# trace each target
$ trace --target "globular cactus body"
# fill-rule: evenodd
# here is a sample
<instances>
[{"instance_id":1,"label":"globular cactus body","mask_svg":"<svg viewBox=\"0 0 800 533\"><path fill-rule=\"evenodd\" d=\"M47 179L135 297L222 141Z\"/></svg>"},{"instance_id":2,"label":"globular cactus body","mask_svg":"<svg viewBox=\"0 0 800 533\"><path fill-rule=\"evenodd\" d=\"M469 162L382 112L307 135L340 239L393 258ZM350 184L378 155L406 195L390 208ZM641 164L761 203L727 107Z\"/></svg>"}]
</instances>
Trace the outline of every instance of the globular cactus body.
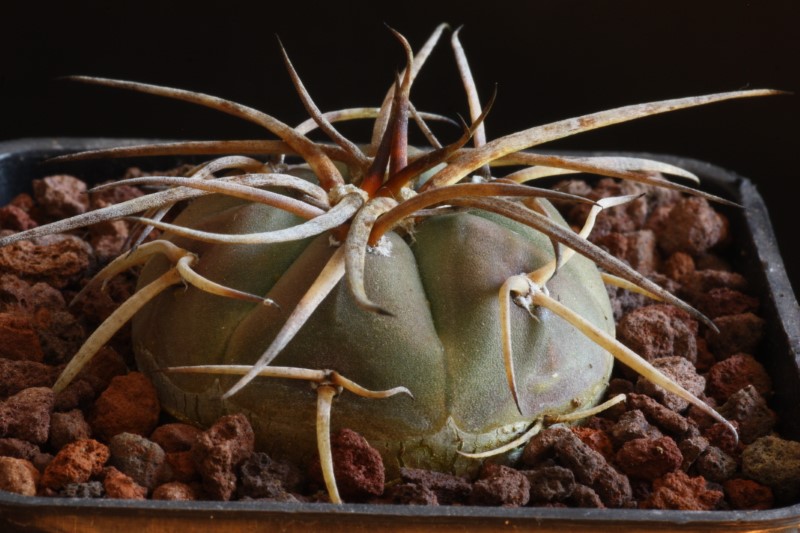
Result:
<instances>
[{"instance_id":1,"label":"globular cactus body","mask_svg":"<svg viewBox=\"0 0 800 533\"><path fill-rule=\"evenodd\" d=\"M548 310L539 310L533 320L524 309L515 308L512 317L521 413L508 390L502 359L496 290L508 277L545 264L554 258L550 239L528 227L489 213L461 212L433 217L418 225L409 238L390 232L381 250L368 254L366 272L367 294L394 316L386 316L363 310L354 303L345 283L340 282L273 364L316 369L334 369L370 389L387 389L402 383L415 397L400 395L379 401L343 394L335 403L332 425L357 430L382 452L388 464L458 470L474 464L455 453L500 446L542 415L570 412L593 405L605 388L613 357ZM178 243L204 257L198 272L240 290L269 296L280 308L223 299L192 288L176 287L158 297L135 316L133 333L139 366L146 369L215 364L252 364L270 343L293 308L333 252L327 235L304 241L260 246L207 244L178 239ZM247 412L265 449L297 457L315 451L314 429L315 393L308 383L275 379L259 379L227 401L219 398L233 381L215 376L175 375L153 372L164 405L177 416L207 425L226 412ZM179 217L178 224L224 233L276 230L298 223L294 216L273 208L210 197L196 202ZM549 293L613 336L614 326L608 298L593 262L576 256L548 282ZM166 261L154 259L139 281L145 285L166 268Z\"/></svg>"}]
</instances>

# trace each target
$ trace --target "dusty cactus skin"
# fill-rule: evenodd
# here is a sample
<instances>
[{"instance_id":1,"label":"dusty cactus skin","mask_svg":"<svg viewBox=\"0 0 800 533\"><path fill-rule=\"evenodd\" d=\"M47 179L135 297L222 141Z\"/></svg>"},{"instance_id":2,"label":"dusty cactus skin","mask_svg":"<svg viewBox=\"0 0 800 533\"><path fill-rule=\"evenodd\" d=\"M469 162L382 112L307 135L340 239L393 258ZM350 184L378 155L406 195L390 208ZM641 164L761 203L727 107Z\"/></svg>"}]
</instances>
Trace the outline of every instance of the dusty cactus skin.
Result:
<instances>
[{"instance_id":1,"label":"dusty cactus skin","mask_svg":"<svg viewBox=\"0 0 800 533\"><path fill-rule=\"evenodd\" d=\"M613 357L548 310L537 311L535 321L523 309L515 309L512 324L522 414L518 409L507 386L502 360L496 289L510 276L553 260L551 241L533 229L495 215L473 211L433 217L418 225L409 239L390 232L387 254L369 253L367 261L367 293L395 316L384 316L358 308L342 281L275 361L274 365L337 370L365 387L378 390L404 384L413 394L375 400L344 393L336 401L331 424L356 430L381 451L389 467L414 466L461 472L478 464L459 455L456 450L471 452L500 446L544 414L567 413L593 405L605 389ZM269 344L285 320L285 310L293 308L333 251L326 234L314 239L278 245L234 246L175 240L204 258L198 272L240 290L265 295L279 303L282 309L220 298L195 289L178 287L164 293L135 315L133 334L138 365L147 370L206 364L252 364ZM206 426L227 412L247 412L264 449L298 458L314 453L315 392L308 383L276 379L259 379L230 399L219 400L234 378L172 375L152 371L164 407L177 416ZM176 223L226 233L282 229L297 223L294 217L273 208L208 197L197 202L180 215ZM576 256L547 284L551 294L612 335L614 326L608 297L594 263ZM167 268L166 262L156 258L144 270L139 283L144 286Z\"/></svg>"}]
</instances>

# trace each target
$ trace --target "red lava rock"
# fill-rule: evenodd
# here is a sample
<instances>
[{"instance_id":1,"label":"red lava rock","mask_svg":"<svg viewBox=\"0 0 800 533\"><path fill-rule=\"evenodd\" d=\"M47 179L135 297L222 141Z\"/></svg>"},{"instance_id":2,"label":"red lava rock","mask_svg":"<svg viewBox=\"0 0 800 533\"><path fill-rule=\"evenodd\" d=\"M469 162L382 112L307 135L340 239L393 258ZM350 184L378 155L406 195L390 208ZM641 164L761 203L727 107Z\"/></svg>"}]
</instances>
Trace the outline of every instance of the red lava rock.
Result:
<instances>
[{"instance_id":1,"label":"red lava rock","mask_svg":"<svg viewBox=\"0 0 800 533\"><path fill-rule=\"evenodd\" d=\"M579 196L588 197L593 191L592 187L584 180L572 179L565 179L553 185L553 189L559 191ZM554 199L550 202L555 206L568 209L574 207L574 202L563 200Z\"/></svg>"},{"instance_id":2,"label":"red lava rock","mask_svg":"<svg viewBox=\"0 0 800 533\"><path fill-rule=\"evenodd\" d=\"M576 484L569 498L569 502L572 506L580 508L605 508L605 506L596 492L591 488L582 484Z\"/></svg>"},{"instance_id":3,"label":"red lava rock","mask_svg":"<svg viewBox=\"0 0 800 533\"><path fill-rule=\"evenodd\" d=\"M99 261L104 263L112 260L122 252L130 234L128 225L125 221L119 220L112 221L104 221L94 225L89 228L89 241Z\"/></svg>"},{"instance_id":4,"label":"red lava rock","mask_svg":"<svg viewBox=\"0 0 800 533\"><path fill-rule=\"evenodd\" d=\"M413 483L401 483L387 487L379 502L397 505L422 505L435 506L439 504L436 494L430 489L422 485L418 485Z\"/></svg>"},{"instance_id":5,"label":"red lava rock","mask_svg":"<svg viewBox=\"0 0 800 533\"><path fill-rule=\"evenodd\" d=\"M166 452L181 452L190 450L196 439L203 431L192 425L184 423L169 423L159 426L150 436L150 440L158 444Z\"/></svg>"},{"instance_id":6,"label":"red lava rock","mask_svg":"<svg viewBox=\"0 0 800 533\"><path fill-rule=\"evenodd\" d=\"M0 404L0 437L13 437L28 441L35 444L41 444L46 442L49 434L50 420L54 402L54 395L51 389L43 387L33 387L21 391Z\"/></svg>"},{"instance_id":7,"label":"red lava rock","mask_svg":"<svg viewBox=\"0 0 800 533\"><path fill-rule=\"evenodd\" d=\"M26 192L18 194L12 198L8 205L12 205L20 208L29 213L35 206L35 201L31 195Z\"/></svg>"},{"instance_id":8,"label":"red lava rock","mask_svg":"<svg viewBox=\"0 0 800 533\"><path fill-rule=\"evenodd\" d=\"M737 440L739 424L737 421L730 421L734 428L738 431L735 435L728 426L720 422L716 422L712 424L703 431L703 436L707 439L710 444L719 448L729 454L739 456L741 443Z\"/></svg>"},{"instance_id":9,"label":"red lava rock","mask_svg":"<svg viewBox=\"0 0 800 533\"><path fill-rule=\"evenodd\" d=\"M609 382L603 401L607 401L621 394L627 397L634 391L634 383L627 379L619 378L612 378ZM594 419L615 421L627 411L627 407L626 402L621 402L615 404L601 412L598 417L593 417ZM598 429L608 430L614 424L610 424L607 428L598 427Z\"/></svg>"},{"instance_id":10,"label":"red lava rock","mask_svg":"<svg viewBox=\"0 0 800 533\"><path fill-rule=\"evenodd\" d=\"M624 261L636 270L647 276L658 268L658 256L656 248L656 241L654 233L648 229L623 233L613 232L596 239L595 243L607 251L612 255Z\"/></svg>"},{"instance_id":11,"label":"red lava rock","mask_svg":"<svg viewBox=\"0 0 800 533\"><path fill-rule=\"evenodd\" d=\"M101 498L105 497L105 490L102 483L99 481L94 480L92 481L77 483L68 483L56 493L58 496L68 498ZM47 490L43 491L43 495L53 495L48 493Z\"/></svg>"},{"instance_id":12,"label":"red lava rock","mask_svg":"<svg viewBox=\"0 0 800 533\"><path fill-rule=\"evenodd\" d=\"M185 423L171 423L160 426L151 434L150 439L161 447L166 453L166 462L170 470L172 480L183 482L193 481L199 478L196 466L192 457L191 449L196 439L202 432L199 428Z\"/></svg>"},{"instance_id":13,"label":"red lava rock","mask_svg":"<svg viewBox=\"0 0 800 533\"><path fill-rule=\"evenodd\" d=\"M299 491L303 483L303 479L298 469L287 462L273 460L266 453L254 453L242 463L239 469L240 473L240 496L250 498L263 498L280 501L288 501L290 492Z\"/></svg>"},{"instance_id":14,"label":"red lava rock","mask_svg":"<svg viewBox=\"0 0 800 533\"><path fill-rule=\"evenodd\" d=\"M342 498L352 500L360 500L373 496L378 496L383 493L385 478L383 462L379 453L359 434L349 429L343 429L331 435L331 444L335 476ZM321 483L322 477L320 466L317 459L310 467L310 476Z\"/></svg>"},{"instance_id":15,"label":"red lava rock","mask_svg":"<svg viewBox=\"0 0 800 533\"><path fill-rule=\"evenodd\" d=\"M48 216L54 219L65 218L86 212L89 202L86 183L70 175L54 175L39 179L33 180L32 185L34 197L38 204Z\"/></svg>"},{"instance_id":16,"label":"red lava rock","mask_svg":"<svg viewBox=\"0 0 800 533\"><path fill-rule=\"evenodd\" d=\"M43 473L48 465L53 461L54 455L50 453L43 452L39 451L31 460L32 463L40 473Z\"/></svg>"},{"instance_id":17,"label":"red lava rock","mask_svg":"<svg viewBox=\"0 0 800 533\"><path fill-rule=\"evenodd\" d=\"M51 417L49 440L50 446L54 449L61 449L67 444L74 441L88 439L91 437L91 429L84 417L82 411L76 409L66 412L54 412Z\"/></svg>"},{"instance_id":18,"label":"red lava rock","mask_svg":"<svg viewBox=\"0 0 800 533\"><path fill-rule=\"evenodd\" d=\"M660 358L652 361L653 366L682 386L686 390L696 396L701 395L705 388L705 379L697 373L695 367L685 358L676 356ZM636 391L654 398L673 411L680 412L684 411L689 405L687 401L672 393L667 392L659 386L655 385L645 378L641 377L636 382Z\"/></svg>"},{"instance_id":19,"label":"red lava rock","mask_svg":"<svg viewBox=\"0 0 800 533\"><path fill-rule=\"evenodd\" d=\"M648 209L647 202L644 198L639 198L624 205L604 210L597 217L590 239L600 238L612 232L627 232L634 231L640 228L646 218ZM619 182L608 179L603 179L596 185L588 196L592 199L596 199L623 194L639 194L643 191L642 187L631 182ZM568 210L565 218L574 225L582 226L590 207L584 204L574 204Z\"/></svg>"},{"instance_id":20,"label":"red lava rock","mask_svg":"<svg viewBox=\"0 0 800 533\"><path fill-rule=\"evenodd\" d=\"M0 438L0 456L13 457L13 458L24 459L32 463L39 472L43 472L46 467L53 458L51 454L42 452L38 446L27 441L13 438Z\"/></svg>"},{"instance_id":21,"label":"red lava rock","mask_svg":"<svg viewBox=\"0 0 800 533\"><path fill-rule=\"evenodd\" d=\"M751 384L730 396L726 403L718 408L718 412L730 421L738 422L739 436L741 441L746 444L754 441L758 438L771 432L777 421L777 415L768 406L765 400L758 393Z\"/></svg>"},{"instance_id":22,"label":"red lava rock","mask_svg":"<svg viewBox=\"0 0 800 533\"><path fill-rule=\"evenodd\" d=\"M53 490L57 490L70 483L85 483L93 476L99 475L110 456L110 451L105 445L95 440L87 439L73 442L62 448L49 464L45 470L41 479L42 486Z\"/></svg>"},{"instance_id":23,"label":"red lava rock","mask_svg":"<svg viewBox=\"0 0 800 533\"><path fill-rule=\"evenodd\" d=\"M681 199L682 195L679 191L672 189L647 185L637 184L647 193L646 197L650 213L646 222L648 225L656 210L660 208L666 208L670 209Z\"/></svg>"},{"instance_id":24,"label":"red lava rock","mask_svg":"<svg viewBox=\"0 0 800 533\"><path fill-rule=\"evenodd\" d=\"M628 441L636 439L645 438L655 439L662 437L662 433L655 427L649 423L643 413L639 410L635 409L627 412L621 416L615 425L611 428L609 433L614 443L619 446Z\"/></svg>"},{"instance_id":25,"label":"red lava rock","mask_svg":"<svg viewBox=\"0 0 800 533\"><path fill-rule=\"evenodd\" d=\"M727 235L727 220L711 207L706 199L695 196L680 199L670 211L663 229L658 235L660 248L668 254L672 254L676 252L684 252L694 256L704 253L724 240Z\"/></svg>"},{"instance_id":26,"label":"red lava rock","mask_svg":"<svg viewBox=\"0 0 800 533\"><path fill-rule=\"evenodd\" d=\"M722 270L710 269L699 269L685 278L682 283L684 290L689 296L690 301L699 301L707 293L716 288L727 288L739 291L746 291L748 287L747 279L739 273Z\"/></svg>"},{"instance_id":27,"label":"red lava rock","mask_svg":"<svg viewBox=\"0 0 800 533\"><path fill-rule=\"evenodd\" d=\"M100 324L126 300L134 293L135 285L135 278L124 275L119 275L108 281L105 285L97 283L88 285L72 304L73 311L78 314L94 329Z\"/></svg>"},{"instance_id":28,"label":"red lava rock","mask_svg":"<svg viewBox=\"0 0 800 533\"><path fill-rule=\"evenodd\" d=\"M474 483L470 497L470 503L474 505L485 505L511 507L525 506L528 502L530 497L530 483L525 475L519 471L503 465L495 465L490 463L484 465L480 479Z\"/></svg>"},{"instance_id":29,"label":"red lava rock","mask_svg":"<svg viewBox=\"0 0 800 533\"><path fill-rule=\"evenodd\" d=\"M25 459L31 461L37 454L41 453L38 446L27 441L15 438L0 438L0 456L4 456Z\"/></svg>"},{"instance_id":30,"label":"red lava rock","mask_svg":"<svg viewBox=\"0 0 800 533\"><path fill-rule=\"evenodd\" d=\"M43 307L36 310L32 318L33 323L37 332L44 356L46 361L52 363L62 363L67 361L78 351L86 336L83 328L74 315L64 309L52 309Z\"/></svg>"},{"instance_id":31,"label":"red lava rock","mask_svg":"<svg viewBox=\"0 0 800 533\"><path fill-rule=\"evenodd\" d=\"M31 281L44 281L57 288L63 288L72 280L82 275L90 265L92 253L91 246L87 243L74 235L52 235L29 241L20 241L9 245L0 249L0 272L10 272L24 279Z\"/></svg>"},{"instance_id":32,"label":"red lava rock","mask_svg":"<svg viewBox=\"0 0 800 533\"><path fill-rule=\"evenodd\" d=\"M423 487L424 489L429 490L435 495L437 503L441 505L450 505L465 502L471 493L472 487L468 481L460 476L421 469L401 468L401 478L407 484L411 484Z\"/></svg>"},{"instance_id":33,"label":"red lava rock","mask_svg":"<svg viewBox=\"0 0 800 533\"><path fill-rule=\"evenodd\" d=\"M744 476L771 488L777 501L781 503L794 503L800 495L800 442L786 440L776 436L766 436L760 438L745 448L742 454L742 472Z\"/></svg>"},{"instance_id":34,"label":"red lava rock","mask_svg":"<svg viewBox=\"0 0 800 533\"><path fill-rule=\"evenodd\" d=\"M255 439L252 427L244 415L237 414L222 417L210 428L198 436L191 451L194 460L201 477L204 488L212 498L227 501L232 497L235 491L237 478L235 469L253 453Z\"/></svg>"},{"instance_id":35,"label":"red lava rock","mask_svg":"<svg viewBox=\"0 0 800 533\"><path fill-rule=\"evenodd\" d=\"M605 416L593 416L586 420L583 427L594 429L598 430L610 435L610 431L615 423L614 419L603 417ZM622 401L621 404L625 404Z\"/></svg>"},{"instance_id":36,"label":"red lava rock","mask_svg":"<svg viewBox=\"0 0 800 533\"><path fill-rule=\"evenodd\" d=\"M632 393L627 396L627 403L630 409L642 411L648 421L656 425L661 429L676 436L682 436L692 429L690 422L684 417L667 408L648 396Z\"/></svg>"},{"instance_id":37,"label":"red lava rock","mask_svg":"<svg viewBox=\"0 0 800 533\"><path fill-rule=\"evenodd\" d=\"M643 478L630 477L630 482L634 501L639 505L639 503L648 499L652 493L652 480Z\"/></svg>"},{"instance_id":38,"label":"red lava rock","mask_svg":"<svg viewBox=\"0 0 800 533\"><path fill-rule=\"evenodd\" d=\"M706 431L711 427L718 423L716 419L706 412L694 405L691 405L685 413L685 415L692 424L698 428L701 433ZM714 397L706 396L704 393L697 396L702 400L710 407L716 410L718 403L712 398Z\"/></svg>"},{"instance_id":39,"label":"red lava rock","mask_svg":"<svg viewBox=\"0 0 800 533\"><path fill-rule=\"evenodd\" d=\"M674 202L672 205L661 205L656 207L649 212L644 228L654 232L658 235L662 234L668 222L670 212L674 206Z\"/></svg>"},{"instance_id":40,"label":"red lava rock","mask_svg":"<svg viewBox=\"0 0 800 533\"><path fill-rule=\"evenodd\" d=\"M555 426L546 429L535 435L525 446L522 453L521 460L524 465L534 467L555 457L555 443L565 438L562 427Z\"/></svg>"},{"instance_id":41,"label":"red lava rock","mask_svg":"<svg viewBox=\"0 0 800 533\"><path fill-rule=\"evenodd\" d=\"M57 374L56 370L52 367L38 362L23 360L13 360L0 358L0 392L0 398L11 396L25 389L33 387L50 387L55 381Z\"/></svg>"},{"instance_id":42,"label":"red lava rock","mask_svg":"<svg viewBox=\"0 0 800 533\"><path fill-rule=\"evenodd\" d=\"M535 505L550 502L562 502L567 500L574 492L576 485L574 474L569 469L558 466L547 466L536 469L522 472L528 480L530 485L530 501Z\"/></svg>"},{"instance_id":43,"label":"red lava rock","mask_svg":"<svg viewBox=\"0 0 800 533\"><path fill-rule=\"evenodd\" d=\"M96 186L104 185L113 183L114 186L91 191L89 195L89 204L91 209L98 209L109 205L123 202L143 196L144 193L138 188L128 185L120 185L113 180L109 180L97 184Z\"/></svg>"},{"instance_id":44,"label":"red lava rock","mask_svg":"<svg viewBox=\"0 0 800 533\"><path fill-rule=\"evenodd\" d=\"M651 302L644 296L613 285L606 285L606 291L609 297L611 303L614 319L616 324L626 314L637 308L647 305Z\"/></svg>"},{"instance_id":45,"label":"red lava rock","mask_svg":"<svg viewBox=\"0 0 800 533\"><path fill-rule=\"evenodd\" d=\"M734 509L745 510L762 510L771 509L774 505L774 497L772 491L769 487L751 480L745 479L729 479L723 483L724 491L728 501Z\"/></svg>"},{"instance_id":46,"label":"red lava rock","mask_svg":"<svg viewBox=\"0 0 800 533\"><path fill-rule=\"evenodd\" d=\"M126 432L146 436L151 434L157 425L160 410L160 406L154 386L144 375L138 372L132 372L129 374L113 378L109 386L97 399L90 420L90 424L97 435L101 438L107 440L120 433Z\"/></svg>"},{"instance_id":47,"label":"red lava rock","mask_svg":"<svg viewBox=\"0 0 800 533\"><path fill-rule=\"evenodd\" d=\"M676 252L668 257L661 265L661 272L671 279L683 284L685 280L694 273L696 269L694 260L691 255L683 252Z\"/></svg>"},{"instance_id":48,"label":"red lava rock","mask_svg":"<svg viewBox=\"0 0 800 533\"><path fill-rule=\"evenodd\" d=\"M721 360L738 353L756 353L757 346L763 336L764 320L752 313L748 312L742 314L722 316L713 320L720 333L707 330L706 337L709 347L718 359Z\"/></svg>"},{"instance_id":49,"label":"red lava rock","mask_svg":"<svg viewBox=\"0 0 800 533\"><path fill-rule=\"evenodd\" d=\"M54 410L63 412L78 408L88 408L90 403L96 396L95 391L89 383L83 379L74 379L67 387L56 394Z\"/></svg>"},{"instance_id":50,"label":"red lava rock","mask_svg":"<svg viewBox=\"0 0 800 533\"><path fill-rule=\"evenodd\" d=\"M714 510L725 495L720 491L708 489L706 485L706 481L702 476L690 477L684 472L679 470L669 473L653 482L653 492L646 500L641 503L641 508L652 509L695 510Z\"/></svg>"},{"instance_id":51,"label":"red lava rock","mask_svg":"<svg viewBox=\"0 0 800 533\"><path fill-rule=\"evenodd\" d=\"M38 335L29 316L9 313L0 313L0 358L26 361L43 362L44 354L40 345Z\"/></svg>"},{"instance_id":52,"label":"red lava rock","mask_svg":"<svg viewBox=\"0 0 800 533\"><path fill-rule=\"evenodd\" d=\"M614 468L609 465L603 474L599 477L590 486L597 494L605 506L615 508L621 508L630 507L634 505L632 490L629 479ZM580 478L580 474L576 473L576 478Z\"/></svg>"},{"instance_id":53,"label":"red lava rock","mask_svg":"<svg viewBox=\"0 0 800 533\"><path fill-rule=\"evenodd\" d=\"M723 403L732 395L748 385L752 385L760 395L765 396L772 392L772 382L764 367L752 356L745 354L736 354L712 366L706 377L707 382L706 393L715 398L718 402Z\"/></svg>"},{"instance_id":54,"label":"red lava rock","mask_svg":"<svg viewBox=\"0 0 800 533\"><path fill-rule=\"evenodd\" d=\"M685 508L764 508L772 505L771 486L777 487L775 500L794 503L799 494L796 451L785 440L771 448L758 439L748 446L736 445L728 429L691 407L683 417L683 406L647 383L615 378L608 388L608 397L624 392L628 400L571 430L557 426L541 433L524 449L523 462L532 468L521 472L488 465L474 495L472 483L458 476L403 468L399 482L390 485L380 496L364 493L344 499L379 503L462 505L480 499L519 506L519 475L529 483L528 497L533 504L551 507L628 507L638 500L663 509L677 502ZM732 270L728 259L693 246L718 230L727 232L725 218L709 215L697 225L690 222L688 203L678 193L604 179L594 191L582 180L565 185L566 189L596 198L651 190L646 197L602 214L591 239L646 273L654 282L679 295L719 322L729 340L705 332L698 338L698 325L685 313L622 289L609 288L615 319L632 315L631 342L644 338L641 348L656 362L680 376L678 381L695 387L707 373L706 393L712 406L725 402L735 425L752 438L772 429L772 415L761 398L772 390L762 368L741 350L761 337L757 299L748 296L747 279ZM91 458L83 457L89 474L58 481L67 468L33 443L14 437L0 438L0 455L21 460L48 474L52 488L41 483L38 493L71 497L144 497L149 486L155 499L262 498L283 501L325 501L325 496L303 496L293 493L305 489L296 470L251 450L248 427L228 421L212 435L185 424L167 424L145 436L120 434L112 438L111 463L121 467L106 467L105 488ZM50 387L61 368L34 361L61 364L74 352L86 329L93 329L133 292L134 274L117 275L102 291L93 285L73 308L64 304L85 281L72 269L81 263L97 270L115 252L128 233L128 222L104 223L87 231L94 250L78 237L48 237L13 246L25 257L13 259L0 249L0 382L0 398L11 397L32 387ZM112 378L127 374L131 353L126 327L111 341L115 349L105 348L67 389L56 396L45 451L88 441L89 431L78 407L91 414L90 401L110 387ZM46 221L45 208L34 207L32 198L22 195L0 211L0 229L8 222L16 230ZM656 477L664 456L651 457L662 440L673 453L675 445L662 431L676 441L679 454L665 453L671 459L682 455L681 470L703 475L697 478ZM652 238L670 230L675 218L686 215L681 250L660 257ZM91 209L141 195L140 191L126 186L91 195ZM572 225L582 225L586 207L565 204ZM345 475L337 470L340 488L346 475L361 476L361 483L372 482L352 460ZM32 356L21 351L22 342L10 342L14 337L39 344ZM729 503L712 503L719 496L711 489L723 482ZM47 201L58 210L69 210L72 200L55 200L52 194ZM7 424L7 402L0 405L0 437ZM698 369L661 359L686 356ZM620 469L636 470L631 482L613 467L618 459ZM744 462L747 451L747 466L737 472L737 460ZM11 351L13 360L1 358L3 350ZM635 379L624 368L616 374ZM778 460L778 467L763 465L769 460ZM336 454L337 463L352 449ZM125 412L120 400L114 408ZM206 491L195 482L202 478ZM740 392L749 384L754 391ZM3 326L14 326L4 335Z\"/></svg>"},{"instance_id":55,"label":"red lava rock","mask_svg":"<svg viewBox=\"0 0 800 533\"><path fill-rule=\"evenodd\" d=\"M705 270L733 272L733 268L730 262L726 260L723 256L710 252L700 254L694 257L697 270Z\"/></svg>"},{"instance_id":56,"label":"red lava rock","mask_svg":"<svg viewBox=\"0 0 800 533\"><path fill-rule=\"evenodd\" d=\"M39 477L39 472L30 461L23 459L8 457L0 457L0 490L20 494L26 496L35 496L37 492L37 484Z\"/></svg>"},{"instance_id":57,"label":"red lava rock","mask_svg":"<svg viewBox=\"0 0 800 533\"><path fill-rule=\"evenodd\" d=\"M696 361L697 349L695 338L698 330L698 324L685 312L674 307L662 304L655 304L635 309L621 318L617 331L617 336L620 341L647 360L651 362L659 358L675 356L683 357L692 362Z\"/></svg>"},{"instance_id":58,"label":"red lava rock","mask_svg":"<svg viewBox=\"0 0 800 533\"><path fill-rule=\"evenodd\" d=\"M684 471L688 471L700 455L709 447L710 443L705 437L698 435L683 439L678 445L680 451L683 457L681 468Z\"/></svg>"},{"instance_id":59,"label":"red lava rock","mask_svg":"<svg viewBox=\"0 0 800 533\"><path fill-rule=\"evenodd\" d=\"M105 476L103 482L103 486L107 497L117 499L128 499L141 500L146 499L147 493L147 489L137 483L130 477L113 467L109 467L105 469Z\"/></svg>"},{"instance_id":60,"label":"red lava rock","mask_svg":"<svg viewBox=\"0 0 800 533\"><path fill-rule=\"evenodd\" d=\"M708 480L714 482L721 483L733 477L738 469L737 460L716 446L709 446L700 456L696 461L695 466L698 473Z\"/></svg>"},{"instance_id":61,"label":"red lava rock","mask_svg":"<svg viewBox=\"0 0 800 533\"><path fill-rule=\"evenodd\" d=\"M170 474L170 479L175 481L186 482L194 481L200 478L191 451L183 451L181 452L166 452L166 465L168 466Z\"/></svg>"},{"instance_id":62,"label":"red lava rock","mask_svg":"<svg viewBox=\"0 0 800 533\"><path fill-rule=\"evenodd\" d=\"M111 464L138 484L148 489L152 489L165 480L169 475L165 467L165 454L159 445L140 435L129 433L119 433L110 439L109 444L111 455Z\"/></svg>"},{"instance_id":63,"label":"red lava rock","mask_svg":"<svg viewBox=\"0 0 800 533\"><path fill-rule=\"evenodd\" d=\"M641 478L651 480L661 477L667 473L675 471L681 466L683 459L682 455L675 441L669 437L662 437L658 439L636 439L626 442L618 451L616 457L616 464L623 472L633 478Z\"/></svg>"},{"instance_id":64,"label":"red lava rock","mask_svg":"<svg viewBox=\"0 0 800 533\"><path fill-rule=\"evenodd\" d=\"M95 394L100 394L109 388L112 380L119 376L124 376L128 374L128 368L122 356L113 347L105 346L99 350L78 375L76 379L84 381L90 385Z\"/></svg>"},{"instance_id":65,"label":"red lava rock","mask_svg":"<svg viewBox=\"0 0 800 533\"><path fill-rule=\"evenodd\" d=\"M717 361L715 355L709 350L707 341L702 337L697 337L697 360L695 361L695 365L698 372L702 374L707 372Z\"/></svg>"},{"instance_id":66,"label":"red lava rock","mask_svg":"<svg viewBox=\"0 0 800 533\"><path fill-rule=\"evenodd\" d=\"M562 427L553 427L548 430L554 434L555 438L552 445L559 463L572 471L577 481L590 487L598 494L605 505L611 507L624 507L629 505L632 500L631 488L628 479L611 466L600 453L595 451L585 444L569 429Z\"/></svg>"},{"instance_id":67,"label":"red lava rock","mask_svg":"<svg viewBox=\"0 0 800 533\"><path fill-rule=\"evenodd\" d=\"M59 290L43 282L30 283L13 274L0 274L0 310L13 313L33 315L37 309L43 307L53 309L66 309L65 299Z\"/></svg>"},{"instance_id":68,"label":"red lava rock","mask_svg":"<svg viewBox=\"0 0 800 533\"><path fill-rule=\"evenodd\" d=\"M199 491L191 485L184 483L175 481L160 485L154 489L151 496L153 500L189 501L194 501L199 499Z\"/></svg>"},{"instance_id":69,"label":"red lava rock","mask_svg":"<svg viewBox=\"0 0 800 533\"><path fill-rule=\"evenodd\" d=\"M17 232L27 230L38 226L37 222L24 210L17 206L13 205L8 205L0 208L0 229L8 229Z\"/></svg>"},{"instance_id":70,"label":"red lava rock","mask_svg":"<svg viewBox=\"0 0 800 533\"><path fill-rule=\"evenodd\" d=\"M576 426L571 429L580 439L584 443L602 455L607 460L611 461L614 457L614 447L610 437L606 432L598 429L579 426Z\"/></svg>"},{"instance_id":71,"label":"red lava rock","mask_svg":"<svg viewBox=\"0 0 800 533\"><path fill-rule=\"evenodd\" d=\"M725 287L720 287L712 289L698 298L696 305L699 310L708 317L713 319L718 317L757 311L759 306L759 300L736 290Z\"/></svg>"}]
</instances>

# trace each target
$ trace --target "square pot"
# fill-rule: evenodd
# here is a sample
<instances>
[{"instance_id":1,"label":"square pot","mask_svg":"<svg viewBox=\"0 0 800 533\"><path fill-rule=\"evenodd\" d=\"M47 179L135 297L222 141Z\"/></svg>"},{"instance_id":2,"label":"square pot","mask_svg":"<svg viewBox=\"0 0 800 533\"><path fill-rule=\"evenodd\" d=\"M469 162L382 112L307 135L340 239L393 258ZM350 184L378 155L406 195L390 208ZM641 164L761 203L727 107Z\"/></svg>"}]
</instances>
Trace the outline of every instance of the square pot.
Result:
<instances>
[{"instance_id":1,"label":"square pot","mask_svg":"<svg viewBox=\"0 0 800 533\"><path fill-rule=\"evenodd\" d=\"M484 531L533 528L539 531L592 531L614 529L621 531L651 531L690 527L694 530L747 531L751 530L796 531L800 524L800 504L764 511L680 511L559 508L500 508L457 506L430 507L356 504L335 505L329 504L196 501L192 502L26 497L0 491L0 531L108 531L121 528L142 533L172 531L302 531L321 529L328 531ZM743 209L721 208L731 222L731 233L740 252L735 269L747 278L754 293L761 297L761 315L767 323L759 358L772 378L775 392L769 404L780 416L779 432L784 438L800 440L800 311L784 269L764 203L751 181L715 166L690 159L648 154L635 155L662 160L694 172L701 178L703 189L741 204ZM144 143L135 139L26 139L0 143L0 200L4 203L18 193L28 190L32 179L58 173L71 173L89 182L119 175L128 167L165 168L192 158L105 159L94 161L42 164L49 157L83 150Z\"/></svg>"}]
</instances>

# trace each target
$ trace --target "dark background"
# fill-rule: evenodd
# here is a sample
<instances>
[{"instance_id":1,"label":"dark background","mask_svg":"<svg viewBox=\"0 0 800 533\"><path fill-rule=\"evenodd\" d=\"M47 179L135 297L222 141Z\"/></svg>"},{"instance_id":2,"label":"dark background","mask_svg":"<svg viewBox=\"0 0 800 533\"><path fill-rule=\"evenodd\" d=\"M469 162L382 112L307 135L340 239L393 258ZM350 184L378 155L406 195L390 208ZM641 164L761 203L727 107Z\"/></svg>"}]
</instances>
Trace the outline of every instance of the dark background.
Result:
<instances>
[{"instance_id":1,"label":"dark background","mask_svg":"<svg viewBox=\"0 0 800 533\"><path fill-rule=\"evenodd\" d=\"M0 140L33 136L96 136L186 138L253 138L264 134L256 127L209 110L157 98L54 80L61 75L83 74L123 78L207 92L259 108L293 125L306 117L284 70L275 37L279 34L313 97L322 109L378 104L397 70L403 67L403 53L383 23L398 29L417 48L440 21L464 26L461 36L484 100L497 83L499 98L487 122L490 137L550 121L630 103L760 86L800 92L800 1L580 1L574 0L455 2L414 1L393 2L214 2L80 2L43 3L10 1L3 4L0 37ZM800 247L795 236L798 176L800 95L729 102L642 120L551 144L551 148L644 151L676 154L707 160L751 178L766 199L793 283L800 288ZM418 108L452 115L467 112L448 45L436 52L414 86L412 97Z\"/></svg>"}]
</instances>

